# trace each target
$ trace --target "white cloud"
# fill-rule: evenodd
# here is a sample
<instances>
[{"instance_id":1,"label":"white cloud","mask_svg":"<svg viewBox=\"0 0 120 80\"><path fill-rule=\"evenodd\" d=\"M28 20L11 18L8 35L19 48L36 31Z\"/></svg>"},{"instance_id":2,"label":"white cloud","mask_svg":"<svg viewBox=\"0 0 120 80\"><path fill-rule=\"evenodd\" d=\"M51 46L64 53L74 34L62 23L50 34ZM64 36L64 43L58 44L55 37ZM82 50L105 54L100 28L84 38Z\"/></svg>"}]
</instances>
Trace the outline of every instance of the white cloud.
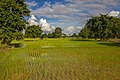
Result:
<instances>
[{"instance_id":1,"label":"white cloud","mask_svg":"<svg viewBox=\"0 0 120 80\"><path fill-rule=\"evenodd\" d=\"M40 24L46 24L47 23L46 19L42 19L44 18L40 19Z\"/></svg>"},{"instance_id":2,"label":"white cloud","mask_svg":"<svg viewBox=\"0 0 120 80\"><path fill-rule=\"evenodd\" d=\"M46 19L42 18L41 20L40 18L39 24L41 28L45 33L48 32L52 32L54 29L53 25L51 28L51 26L47 21Z\"/></svg>"},{"instance_id":3,"label":"white cloud","mask_svg":"<svg viewBox=\"0 0 120 80\"><path fill-rule=\"evenodd\" d=\"M53 29L55 30L55 27L53 25L52 28Z\"/></svg>"},{"instance_id":4,"label":"white cloud","mask_svg":"<svg viewBox=\"0 0 120 80\"><path fill-rule=\"evenodd\" d=\"M81 29L83 27L77 27L75 28Z\"/></svg>"},{"instance_id":5,"label":"white cloud","mask_svg":"<svg viewBox=\"0 0 120 80\"><path fill-rule=\"evenodd\" d=\"M76 6L72 4L67 5L59 3L57 3L53 5L52 5L48 3L47 3L43 5L44 6L32 11L31 14L37 15L40 16L38 15L45 16L51 18L68 18L68 15L71 15L76 14L80 11L74 8L76 7Z\"/></svg>"},{"instance_id":6,"label":"white cloud","mask_svg":"<svg viewBox=\"0 0 120 80\"><path fill-rule=\"evenodd\" d=\"M107 5L109 4L106 2L109 2L110 3L109 5L111 5L111 3L110 2L113 2L115 5L116 3L115 1L114 3L113 0L106 1L102 0L103 1L89 0L66 0L71 2L68 4L63 4L59 2L55 3L56 4L51 4L47 2L42 6L43 7L37 8L38 9L32 11L31 14L33 14L37 16L44 16L49 18L53 18L62 19L66 22L67 20L67 22L71 21L74 22L78 22L84 20L84 21L91 17L91 16L95 16L100 14L101 13L106 13L110 12L106 9L106 5ZM94 2L96 3L91 3ZM83 17L85 18L80 18ZM59 22L58 23L59 25Z\"/></svg>"},{"instance_id":7,"label":"white cloud","mask_svg":"<svg viewBox=\"0 0 120 80\"><path fill-rule=\"evenodd\" d=\"M114 6L118 5L118 1L116 0L65 0L71 2L68 4L63 4L59 2L55 3L56 4L51 4L47 2L41 7L37 9L32 11L31 14L49 17L50 18L60 18L67 19L65 18L69 19L67 18L71 19L73 16L71 15L77 15L81 17L82 16L87 17L91 17L88 15L97 15L101 13L108 13L109 11L109 10L105 8L109 5L110 6ZM84 12L86 13L83 13Z\"/></svg>"},{"instance_id":8,"label":"white cloud","mask_svg":"<svg viewBox=\"0 0 120 80\"><path fill-rule=\"evenodd\" d=\"M112 11L108 14L111 16L118 16L120 13L119 11Z\"/></svg>"},{"instance_id":9,"label":"white cloud","mask_svg":"<svg viewBox=\"0 0 120 80\"><path fill-rule=\"evenodd\" d=\"M99 4L106 5L110 5L114 6L118 4L119 0L66 0L66 1L76 4L84 4L82 5L89 3L90 3L90 4L94 2L94 3Z\"/></svg>"},{"instance_id":10,"label":"white cloud","mask_svg":"<svg viewBox=\"0 0 120 80\"><path fill-rule=\"evenodd\" d=\"M36 22L37 19L36 18L33 14L29 19L28 22L30 26L34 25L38 25L38 22Z\"/></svg>"},{"instance_id":11,"label":"white cloud","mask_svg":"<svg viewBox=\"0 0 120 80\"><path fill-rule=\"evenodd\" d=\"M82 27L78 26L71 26L69 27L68 27L64 30L68 33L67 34L79 33Z\"/></svg>"},{"instance_id":12,"label":"white cloud","mask_svg":"<svg viewBox=\"0 0 120 80\"><path fill-rule=\"evenodd\" d=\"M68 27L65 29L68 31L73 31L74 29L74 27L72 26Z\"/></svg>"},{"instance_id":13,"label":"white cloud","mask_svg":"<svg viewBox=\"0 0 120 80\"><path fill-rule=\"evenodd\" d=\"M42 18L40 19L39 23L36 21L37 19L33 14L29 19L28 21L30 26L35 25L36 25L40 26L44 33L48 32L46 33L54 31L55 27L50 25L47 21L46 19Z\"/></svg>"},{"instance_id":14,"label":"white cloud","mask_svg":"<svg viewBox=\"0 0 120 80\"><path fill-rule=\"evenodd\" d=\"M30 2L26 2L26 3L29 8L32 7L37 6L35 5L39 4L34 1Z\"/></svg>"},{"instance_id":15,"label":"white cloud","mask_svg":"<svg viewBox=\"0 0 120 80\"><path fill-rule=\"evenodd\" d=\"M35 16L33 15L32 14L31 19L36 20L37 20Z\"/></svg>"}]
</instances>

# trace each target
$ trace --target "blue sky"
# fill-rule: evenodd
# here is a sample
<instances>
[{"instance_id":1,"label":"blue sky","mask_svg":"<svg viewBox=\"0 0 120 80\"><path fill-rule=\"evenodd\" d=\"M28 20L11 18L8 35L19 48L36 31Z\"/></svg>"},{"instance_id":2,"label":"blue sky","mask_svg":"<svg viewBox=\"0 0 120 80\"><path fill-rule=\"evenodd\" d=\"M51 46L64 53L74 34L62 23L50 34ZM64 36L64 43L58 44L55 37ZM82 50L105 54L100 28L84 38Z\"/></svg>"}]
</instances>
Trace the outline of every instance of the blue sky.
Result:
<instances>
[{"instance_id":1,"label":"blue sky","mask_svg":"<svg viewBox=\"0 0 120 80\"><path fill-rule=\"evenodd\" d=\"M30 9L31 13L29 14L34 15L36 16L34 17L36 17L38 21L42 18L45 18L50 25L56 27L60 27L65 30L62 32L69 33L67 34L72 33L78 33L83 26L84 28L84 25L88 19L92 16L96 16L100 14L110 14L108 13L112 12L111 15L119 16L120 7L119 3L120 5L120 0L26 0L27 7Z\"/></svg>"}]
</instances>

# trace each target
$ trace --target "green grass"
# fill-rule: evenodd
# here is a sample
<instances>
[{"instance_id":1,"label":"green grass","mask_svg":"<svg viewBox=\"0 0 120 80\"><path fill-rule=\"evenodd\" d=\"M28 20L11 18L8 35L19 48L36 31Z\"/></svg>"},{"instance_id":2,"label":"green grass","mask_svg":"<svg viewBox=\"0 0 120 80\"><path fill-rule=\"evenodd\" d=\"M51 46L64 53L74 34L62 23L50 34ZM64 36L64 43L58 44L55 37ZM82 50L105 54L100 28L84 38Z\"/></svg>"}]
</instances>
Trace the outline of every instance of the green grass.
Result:
<instances>
[{"instance_id":1,"label":"green grass","mask_svg":"<svg viewBox=\"0 0 120 80\"><path fill-rule=\"evenodd\" d=\"M70 40L66 38L67 39L47 39L41 40L37 39L36 41L31 39L25 39L25 41L20 41L18 42L14 41L13 44L18 43L23 43L24 45L20 48L14 48L10 49L8 48L0 49L0 80L119 80L120 78L120 44L109 42L99 42L92 40Z\"/></svg>"}]
</instances>

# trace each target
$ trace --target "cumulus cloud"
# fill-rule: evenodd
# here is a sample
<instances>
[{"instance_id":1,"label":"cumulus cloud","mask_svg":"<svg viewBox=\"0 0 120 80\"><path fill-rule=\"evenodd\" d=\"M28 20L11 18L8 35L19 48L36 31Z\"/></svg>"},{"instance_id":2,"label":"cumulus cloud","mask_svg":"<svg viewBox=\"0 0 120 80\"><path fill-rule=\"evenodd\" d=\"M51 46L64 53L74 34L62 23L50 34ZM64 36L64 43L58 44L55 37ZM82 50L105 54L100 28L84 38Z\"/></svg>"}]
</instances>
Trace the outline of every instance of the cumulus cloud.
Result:
<instances>
[{"instance_id":1,"label":"cumulus cloud","mask_svg":"<svg viewBox=\"0 0 120 80\"><path fill-rule=\"evenodd\" d=\"M111 16L118 16L120 13L119 11L112 11L108 14Z\"/></svg>"},{"instance_id":2,"label":"cumulus cloud","mask_svg":"<svg viewBox=\"0 0 120 80\"><path fill-rule=\"evenodd\" d=\"M45 33L48 32L52 32L54 29L54 27L50 27L52 26L47 22L47 20L43 18L41 18L39 22L39 24L41 28Z\"/></svg>"},{"instance_id":3,"label":"cumulus cloud","mask_svg":"<svg viewBox=\"0 0 120 80\"><path fill-rule=\"evenodd\" d=\"M42 18L39 20L39 24L36 20L38 19L33 15L32 14L28 21L29 25L31 26L35 25L40 26L44 33L48 33L54 31L55 27L50 25L47 21L46 19Z\"/></svg>"},{"instance_id":4,"label":"cumulus cloud","mask_svg":"<svg viewBox=\"0 0 120 80\"><path fill-rule=\"evenodd\" d=\"M69 27L68 27L64 30L68 33L67 34L79 33L82 27L78 26L71 26Z\"/></svg>"},{"instance_id":5,"label":"cumulus cloud","mask_svg":"<svg viewBox=\"0 0 120 80\"><path fill-rule=\"evenodd\" d=\"M28 22L30 26L34 25L38 25L38 22L36 22L37 19L36 18L33 14L29 19Z\"/></svg>"},{"instance_id":6,"label":"cumulus cloud","mask_svg":"<svg viewBox=\"0 0 120 80\"><path fill-rule=\"evenodd\" d=\"M31 19L36 20L38 19L33 15L32 14Z\"/></svg>"}]
</instances>

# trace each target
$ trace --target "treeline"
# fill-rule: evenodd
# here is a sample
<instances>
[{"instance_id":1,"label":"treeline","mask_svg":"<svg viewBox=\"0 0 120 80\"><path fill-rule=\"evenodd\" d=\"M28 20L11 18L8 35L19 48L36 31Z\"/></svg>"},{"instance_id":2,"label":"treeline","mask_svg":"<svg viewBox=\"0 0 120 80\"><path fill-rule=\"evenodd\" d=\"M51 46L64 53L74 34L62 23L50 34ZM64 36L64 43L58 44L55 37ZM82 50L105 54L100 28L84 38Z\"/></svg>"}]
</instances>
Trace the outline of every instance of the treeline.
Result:
<instances>
[{"instance_id":1,"label":"treeline","mask_svg":"<svg viewBox=\"0 0 120 80\"><path fill-rule=\"evenodd\" d=\"M43 33L43 30L42 32L41 27L34 25L32 26L27 26L27 30L26 28L24 37L31 38L42 38L40 39L47 38L61 38L66 36L63 32L62 34L62 29L59 27L55 28L55 30L53 32L49 33Z\"/></svg>"},{"instance_id":2,"label":"treeline","mask_svg":"<svg viewBox=\"0 0 120 80\"><path fill-rule=\"evenodd\" d=\"M100 14L99 16L91 17L93 18L89 19L85 25L85 27L80 31L79 36L81 36L83 38L93 38L103 40L107 40L111 38L120 38L120 18L107 15L104 15Z\"/></svg>"},{"instance_id":3,"label":"treeline","mask_svg":"<svg viewBox=\"0 0 120 80\"><path fill-rule=\"evenodd\" d=\"M62 38L62 37L64 38L70 36L68 37L73 37L88 38L95 38L96 41L98 39L103 40L107 40L111 38L120 38L120 19L119 17L115 17L107 15L104 15L100 14L99 16L91 17L87 22L84 27L80 32L79 34L74 33L71 35L67 35L63 33L62 34L62 29L59 27L56 28L54 32L46 34L45 32L43 35L42 31L38 25L38 27L36 26L37 27L33 26L28 26L28 28L27 28L25 36L27 37L36 38L38 37L42 39L45 38Z\"/></svg>"},{"instance_id":4,"label":"treeline","mask_svg":"<svg viewBox=\"0 0 120 80\"><path fill-rule=\"evenodd\" d=\"M42 39L45 38L65 38L66 36L66 34L62 33L62 29L59 27L57 27L54 32L53 32L46 34L48 33L43 33L40 38Z\"/></svg>"}]
</instances>

